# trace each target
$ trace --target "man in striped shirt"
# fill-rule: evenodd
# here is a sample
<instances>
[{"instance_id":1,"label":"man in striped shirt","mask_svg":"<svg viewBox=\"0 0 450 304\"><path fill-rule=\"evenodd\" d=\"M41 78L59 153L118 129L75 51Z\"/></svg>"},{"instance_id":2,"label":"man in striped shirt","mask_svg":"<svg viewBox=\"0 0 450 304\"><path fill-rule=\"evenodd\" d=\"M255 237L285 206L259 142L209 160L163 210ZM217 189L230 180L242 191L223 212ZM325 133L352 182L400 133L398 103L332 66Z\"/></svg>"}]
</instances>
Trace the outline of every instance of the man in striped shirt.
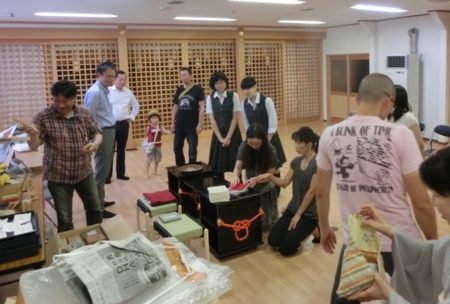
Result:
<instances>
[{"instance_id":1,"label":"man in striped shirt","mask_svg":"<svg viewBox=\"0 0 450 304\"><path fill-rule=\"evenodd\" d=\"M77 89L75 83L67 80L62 80L55 83L51 89L53 104L35 115L32 126L28 126L24 129L30 136L28 143L32 151L36 149L45 142L44 150L43 167L44 180L48 180L48 186L54 200L58 223L58 232L70 230L74 228L72 221L72 201L74 189L78 193L83 203L86 214L87 225L102 223L102 211L91 165L91 154L98 148L102 141L102 133L92 114L87 110L75 104Z\"/></svg>"}]
</instances>

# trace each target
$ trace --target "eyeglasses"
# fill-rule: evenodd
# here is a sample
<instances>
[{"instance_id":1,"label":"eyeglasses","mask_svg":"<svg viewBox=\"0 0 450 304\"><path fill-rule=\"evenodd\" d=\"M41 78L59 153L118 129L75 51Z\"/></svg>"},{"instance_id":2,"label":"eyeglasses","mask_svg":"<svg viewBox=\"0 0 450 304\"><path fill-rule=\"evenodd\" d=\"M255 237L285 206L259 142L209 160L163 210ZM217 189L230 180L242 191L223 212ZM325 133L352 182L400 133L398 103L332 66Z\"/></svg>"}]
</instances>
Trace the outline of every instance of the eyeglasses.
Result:
<instances>
[{"instance_id":1,"label":"eyeglasses","mask_svg":"<svg viewBox=\"0 0 450 304\"><path fill-rule=\"evenodd\" d=\"M390 98L391 98L392 103L395 104L395 100L392 96L387 93L388 92L383 91L384 94Z\"/></svg>"},{"instance_id":2,"label":"eyeglasses","mask_svg":"<svg viewBox=\"0 0 450 304\"><path fill-rule=\"evenodd\" d=\"M218 81L214 83L216 84L214 85L222 85L227 83L224 81Z\"/></svg>"}]
</instances>

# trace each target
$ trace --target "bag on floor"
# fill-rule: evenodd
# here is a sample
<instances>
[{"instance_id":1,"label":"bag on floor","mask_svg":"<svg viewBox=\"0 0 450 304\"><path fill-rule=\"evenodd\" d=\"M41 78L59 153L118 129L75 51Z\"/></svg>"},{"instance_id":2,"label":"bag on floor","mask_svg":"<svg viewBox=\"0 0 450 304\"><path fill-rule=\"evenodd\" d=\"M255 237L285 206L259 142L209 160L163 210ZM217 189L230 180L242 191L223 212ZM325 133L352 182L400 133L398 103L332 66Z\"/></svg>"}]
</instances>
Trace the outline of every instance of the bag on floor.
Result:
<instances>
[{"instance_id":1,"label":"bag on floor","mask_svg":"<svg viewBox=\"0 0 450 304\"><path fill-rule=\"evenodd\" d=\"M349 227L349 241L344 253L342 264L340 283L337 292L338 296L342 298L346 298L355 293L367 288L373 283L374 279L373 272L378 271L383 279L385 276L383 259L381 255L381 251L382 243L375 230L369 227L360 225L363 219L362 215L354 214L349 217L348 223Z\"/></svg>"}]
</instances>

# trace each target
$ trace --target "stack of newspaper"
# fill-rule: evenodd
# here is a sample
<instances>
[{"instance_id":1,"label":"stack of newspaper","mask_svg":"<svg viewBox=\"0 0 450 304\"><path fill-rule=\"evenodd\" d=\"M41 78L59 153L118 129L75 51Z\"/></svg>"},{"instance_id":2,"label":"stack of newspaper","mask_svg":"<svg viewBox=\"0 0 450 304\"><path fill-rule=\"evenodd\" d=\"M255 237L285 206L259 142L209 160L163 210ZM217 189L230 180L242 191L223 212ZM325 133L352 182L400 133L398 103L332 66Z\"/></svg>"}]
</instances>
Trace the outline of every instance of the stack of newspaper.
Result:
<instances>
[{"instance_id":1,"label":"stack of newspaper","mask_svg":"<svg viewBox=\"0 0 450 304\"><path fill-rule=\"evenodd\" d=\"M223 186L220 186L208 187L209 198L211 203L221 202L225 202L230 200L230 194L225 186L221 185Z\"/></svg>"}]
</instances>

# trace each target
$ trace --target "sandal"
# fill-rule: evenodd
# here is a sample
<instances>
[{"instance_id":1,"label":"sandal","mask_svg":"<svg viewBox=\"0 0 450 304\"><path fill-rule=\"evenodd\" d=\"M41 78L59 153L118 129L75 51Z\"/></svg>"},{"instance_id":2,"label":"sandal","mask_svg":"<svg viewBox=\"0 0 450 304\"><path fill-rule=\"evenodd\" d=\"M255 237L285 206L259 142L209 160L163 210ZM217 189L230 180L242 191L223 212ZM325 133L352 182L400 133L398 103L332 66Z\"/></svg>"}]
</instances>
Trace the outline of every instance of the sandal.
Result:
<instances>
[{"instance_id":1,"label":"sandal","mask_svg":"<svg viewBox=\"0 0 450 304\"><path fill-rule=\"evenodd\" d=\"M312 243L316 244L320 244L320 229L321 228L317 227L319 233L319 237L314 237L312 241Z\"/></svg>"}]
</instances>

